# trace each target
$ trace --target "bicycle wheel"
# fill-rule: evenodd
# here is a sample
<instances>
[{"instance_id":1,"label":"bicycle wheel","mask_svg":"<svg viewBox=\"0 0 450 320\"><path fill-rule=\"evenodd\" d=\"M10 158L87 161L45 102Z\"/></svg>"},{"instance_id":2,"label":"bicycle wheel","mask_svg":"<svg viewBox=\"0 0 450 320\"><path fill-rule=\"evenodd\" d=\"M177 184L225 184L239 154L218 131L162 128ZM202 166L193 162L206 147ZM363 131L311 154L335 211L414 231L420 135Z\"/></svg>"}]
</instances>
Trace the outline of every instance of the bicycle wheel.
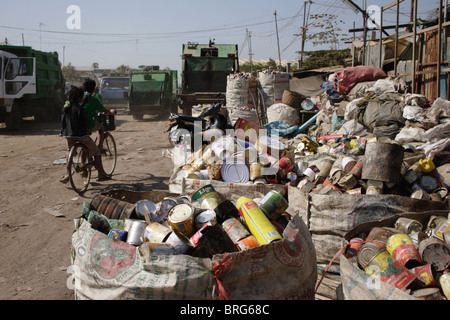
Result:
<instances>
[{"instance_id":1,"label":"bicycle wheel","mask_svg":"<svg viewBox=\"0 0 450 320\"><path fill-rule=\"evenodd\" d=\"M91 165L89 165L88 149L84 144L78 143L72 147L68 158L67 167L69 178L70 183L72 187L76 192L80 194L86 191L88 187L90 181L91 175Z\"/></svg>"},{"instance_id":2,"label":"bicycle wheel","mask_svg":"<svg viewBox=\"0 0 450 320\"><path fill-rule=\"evenodd\" d=\"M115 169L117 162L117 150L115 141L113 137L109 132L105 132L104 136L103 147L101 150L102 161L103 167L107 175L110 176L112 175Z\"/></svg>"}]
</instances>

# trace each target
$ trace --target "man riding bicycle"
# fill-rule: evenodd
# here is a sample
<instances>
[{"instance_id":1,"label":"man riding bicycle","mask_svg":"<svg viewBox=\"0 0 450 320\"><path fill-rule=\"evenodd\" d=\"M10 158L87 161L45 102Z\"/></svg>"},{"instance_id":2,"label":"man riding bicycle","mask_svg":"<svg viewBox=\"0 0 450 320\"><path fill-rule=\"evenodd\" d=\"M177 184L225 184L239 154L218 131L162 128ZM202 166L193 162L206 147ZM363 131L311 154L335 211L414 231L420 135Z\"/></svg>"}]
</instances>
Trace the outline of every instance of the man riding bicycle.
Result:
<instances>
[{"instance_id":1,"label":"man riding bicycle","mask_svg":"<svg viewBox=\"0 0 450 320\"><path fill-rule=\"evenodd\" d=\"M84 82L82 87L85 92L83 101L82 105L85 111L87 129L92 132L99 131L99 146L103 146L104 135L104 131L102 123L96 120L98 112L103 112L106 114L116 114L116 111L113 109L106 109L100 100L93 95L95 95L96 83L93 79L87 78Z\"/></svg>"},{"instance_id":2,"label":"man riding bicycle","mask_svg":"<svg viewBox=\"0 0 450 320\"><path fill-rule=\"evenodd\" d=\"M90 132L87 127L87 120L86 113L81 104L84 100L84 91L80 88L76 87L72 87L69 94L69 100L65 104L62 111L61 131L61 135L67 139L69 151L78 141L84 143L87 147L89 151L89 156L94 156L94 165L98 172L98 181L101 181L109 179L102 165L101 152L99 148L90 136ZM61 177L60 182L65 183L69 182L69 175Z\"/></svg>"}]
</instances>

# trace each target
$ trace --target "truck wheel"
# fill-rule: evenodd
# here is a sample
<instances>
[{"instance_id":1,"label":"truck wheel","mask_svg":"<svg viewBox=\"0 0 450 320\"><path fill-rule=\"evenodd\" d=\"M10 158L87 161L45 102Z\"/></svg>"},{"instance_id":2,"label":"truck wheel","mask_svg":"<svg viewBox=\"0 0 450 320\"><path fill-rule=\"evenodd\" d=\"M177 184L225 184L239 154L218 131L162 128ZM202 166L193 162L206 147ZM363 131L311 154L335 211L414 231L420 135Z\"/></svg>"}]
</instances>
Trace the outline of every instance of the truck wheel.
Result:
<instances>
[{"instance_id":1,"label":"truck wheel","mask_svg":"<svg viewBox=\"0 0 450 320\"><path fill-rule=\"evenodd\" d=\"M9 130L17 130L21 127L22 119L22 115L21 110L19 105L15 103L12 107L11 113L6 117L6 128Z\"/></svg>"},{"instance_id":2,"label":"truck wheel","mask_svg":"<svg viewBox=\"0 0 450 320\"><path fill-rule=\"evenodd\" d=\"M139 113L132 113L132 116L134 120L142 120L144 115Z\"/></svg>"}]
</instances>

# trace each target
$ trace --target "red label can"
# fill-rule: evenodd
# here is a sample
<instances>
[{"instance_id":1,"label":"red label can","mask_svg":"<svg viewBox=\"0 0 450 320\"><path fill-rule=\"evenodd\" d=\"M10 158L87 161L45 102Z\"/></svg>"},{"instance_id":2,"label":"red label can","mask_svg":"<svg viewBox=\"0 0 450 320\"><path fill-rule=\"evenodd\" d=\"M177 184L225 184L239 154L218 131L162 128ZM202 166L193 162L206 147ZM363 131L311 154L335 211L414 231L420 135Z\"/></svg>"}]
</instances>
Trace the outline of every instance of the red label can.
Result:
<instances>
[{"instance_id":1,"label":"red label can","mask_svg":"<svg viewBox=\"0 0 450 320\"><path fill-rule=\"evenodd\" d=\"M276 166L278 169L278 173L281 178L285 177L289 172L293 170L294 166L294 164L292 160L288 157L282 157L278 162Z\"/></svg>"}]
</instances>

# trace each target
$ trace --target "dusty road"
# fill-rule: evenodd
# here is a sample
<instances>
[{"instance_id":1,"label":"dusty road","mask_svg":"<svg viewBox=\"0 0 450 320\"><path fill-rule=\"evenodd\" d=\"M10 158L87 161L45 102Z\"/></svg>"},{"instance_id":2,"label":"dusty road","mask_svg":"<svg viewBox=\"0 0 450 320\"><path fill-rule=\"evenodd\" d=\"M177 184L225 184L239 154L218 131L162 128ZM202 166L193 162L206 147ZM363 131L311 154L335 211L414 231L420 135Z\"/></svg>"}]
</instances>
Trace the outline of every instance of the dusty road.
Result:
<instances>
[{"instance_id":1,"label":"dusty road","mask_svg":"<svg viewBox=\"0 0 450 320\"><path fill-rule=\"evenodd\" d=\"M166 130L168 121L155 121L146 118L142 121L134 121L131 116L119 112L116 118L117 129L113 132L118 148L118 163L112 180L104 182L96 182L97 172L93 171L90 189L81 197L66 185L59 182L59 178L65 173L65 164L57 164L66 154L66 140L59 136L60 123L40 123L26 120L22 129L11 133L0 127L0 300L74 300L73 290L68 288L71 238L74 228L73 219L80 216L83 202L90 201L97 194L108 188L148 191L155 190L168 190L168 182L173 170L173 162L162 154L169 148Z\"/></svg>"}]
</instances>

